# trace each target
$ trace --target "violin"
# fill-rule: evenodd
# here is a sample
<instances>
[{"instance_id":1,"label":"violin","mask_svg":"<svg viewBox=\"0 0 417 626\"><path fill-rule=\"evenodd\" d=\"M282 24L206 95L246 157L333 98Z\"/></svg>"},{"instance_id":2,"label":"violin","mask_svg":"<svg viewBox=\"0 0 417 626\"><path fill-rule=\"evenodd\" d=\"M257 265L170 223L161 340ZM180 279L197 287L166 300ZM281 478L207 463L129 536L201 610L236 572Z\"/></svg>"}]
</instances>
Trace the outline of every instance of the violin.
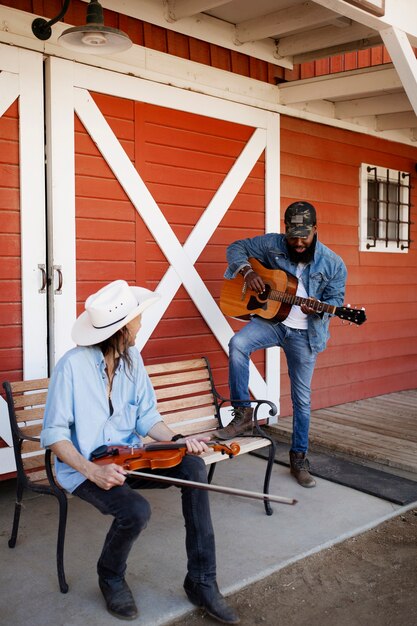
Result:
<instances>
[{"instance_id":1,"label":"violin","mask_svg":"<svg viewBox=\"0 0 417 626\"><path fill-rule=\"evenodd\" d=\"M112 446L102 445L91 453L90 460L98 464L106 464L115 463L123 467L127 474L138 476L159 482L183 487L190 487L227 494L293 505L298 501L294 498L290 498L227 487L155 474L135 471L147 468L153 469L174 467L179 464L187 452L186 443L170 442L155 442L140 447L116 445ZM207 442L206 445L229 456L231 458L239 453L241 447L235 442L228 444L217 442Z\"/></svg>"},{"instance_id":2,"label":"violin","mask_svg":"<svg viewBox=\"0 0 417 626\"><path fill-rule=\"evenodd\" d=\"M140 469L153 469L170 468L179 464L187 452L187 448L186 443L170 442L155 442L140 447L121 445L113 445L111 446L103 445L94 450L91 454L91 461L100 464L107 464L114 463L121 466L128 471L132 471ZM241 447L235 442L228 444L217 442L207 442L207 445L216 451L226 454L231 458L239 453Z\"/></svg>"}]
</instances>

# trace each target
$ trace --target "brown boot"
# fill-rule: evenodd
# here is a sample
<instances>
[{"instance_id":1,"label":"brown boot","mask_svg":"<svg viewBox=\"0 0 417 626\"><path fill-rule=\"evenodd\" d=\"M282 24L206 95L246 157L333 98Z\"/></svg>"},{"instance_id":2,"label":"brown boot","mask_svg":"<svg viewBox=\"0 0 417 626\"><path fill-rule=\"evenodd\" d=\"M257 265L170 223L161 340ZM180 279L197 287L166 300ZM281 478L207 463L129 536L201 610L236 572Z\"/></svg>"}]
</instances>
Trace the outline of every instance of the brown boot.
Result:
<instances>
[{"instance_id":1,"label":"brown boot","mask_svg":"<svg viewBox=\"0 0 417 626\"><path fill-rule=\"evenodd\" d=\"M291 473L296 479L301 486L308 488L315 487L316 482L309 472L309 462L304 452L295 452L290 449L289 457L290 455L290 467Z\"/></svg>"},{"instance_id":2,"label":"brown boot","mask_svg":"<svg viewBox=\"0 0 417 626\"><path fill-rule=\"evenodd\" d=\"M252 423L253 409L250 407L243 406L241 407L235 407L232 412L233 416L232 421L225 427L215 431L215 437L226 440L242 434L247 434L252 433Z\"/></svg>"}]
</instances>

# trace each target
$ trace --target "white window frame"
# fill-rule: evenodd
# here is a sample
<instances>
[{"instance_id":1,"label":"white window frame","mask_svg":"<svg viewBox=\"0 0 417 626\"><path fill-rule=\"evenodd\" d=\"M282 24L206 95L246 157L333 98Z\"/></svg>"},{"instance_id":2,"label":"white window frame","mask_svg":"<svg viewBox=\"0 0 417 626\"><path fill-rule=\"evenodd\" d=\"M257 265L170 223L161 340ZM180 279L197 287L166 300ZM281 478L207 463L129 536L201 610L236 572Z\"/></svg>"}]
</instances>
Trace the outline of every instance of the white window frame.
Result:
<instances>
[{"instance_id":1,"label":"white window frame","mask_svg":"<svg viewBox=\"0 0 417 626\"><path fill-rule=\"evenodd\" d=\"M374 238L368 236L368 181L375 176L369 169L376 169L377 178L382 182L387 180L387 171L390 180L394 184L398 184L398 176L409 176L409 173L400 171L385 167L362 163L360 169L360 199L359 208L360 212L359 221L359 227L360 251L365 252L386 252L404 254L408 252L409 248L397 244L396 240L387 242L383 239L374 241ZM401 195L400 200L401 204L400 225L400 240L407 244L409 231L407 222L410 220L409 191L408 185L401 188Z\"/></svg>"}]
</instances>

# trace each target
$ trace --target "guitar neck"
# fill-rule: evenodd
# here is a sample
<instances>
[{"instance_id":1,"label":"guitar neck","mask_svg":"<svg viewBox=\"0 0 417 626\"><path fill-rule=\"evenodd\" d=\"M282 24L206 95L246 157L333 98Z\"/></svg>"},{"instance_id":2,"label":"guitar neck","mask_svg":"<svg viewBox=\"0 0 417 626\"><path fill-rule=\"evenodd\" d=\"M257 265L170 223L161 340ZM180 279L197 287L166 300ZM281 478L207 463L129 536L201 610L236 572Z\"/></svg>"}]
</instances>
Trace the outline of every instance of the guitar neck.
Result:
<instances>
[{"instance_id":1,"label":"guitar neck","mask_svg":"<svg viewBox=\"0 0 417 626\"><path fill-rule=\"evenodd\" d=\"M298 296L292 295L283 291L271 290L268 296L269 299L281 302L288 304L300 306L306 304L311 308L312 308L318 313L327 312L325 313L335 314L337 308L336 306L327 304L315 299L303 298Z\"/></svg>"}]
</instances>

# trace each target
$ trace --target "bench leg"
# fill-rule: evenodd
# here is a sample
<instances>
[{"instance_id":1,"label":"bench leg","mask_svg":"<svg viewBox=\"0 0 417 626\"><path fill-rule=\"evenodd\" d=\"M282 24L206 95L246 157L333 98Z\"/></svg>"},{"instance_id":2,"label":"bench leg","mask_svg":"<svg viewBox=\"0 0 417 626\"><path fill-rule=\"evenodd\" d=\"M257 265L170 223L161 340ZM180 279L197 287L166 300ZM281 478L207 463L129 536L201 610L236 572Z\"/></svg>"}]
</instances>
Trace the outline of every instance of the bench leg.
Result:
<instances>
[{"instance_id":1,"label":"bench leg","mask_svg":"<svg viewBox=\"0 0 417 626\"><path fill-rule=\"evenodd\" d=\"M270 442L269 451L269 455L265 475L263 493L268 494L269 492L269 487L272 470L274 463L275 456L276 450L276 444L272 439L268 438ZM265 511L268 516L272 515L273 513L269 500L265 499L264 501Z\"/></svg>"},{"instance_id":2,"label":"bench leg","mask_svg":"<svg viewBox=\"0 0 417 626\"><path fill-rule=\"evenodd\" d=\"M214 473L216 465L216 463L212 463L210 466L208 474L208 482L209 484L213 481L212 480Z\"/></svg>"},{"instance_id":3,"label":"bench leg","mask_svg":"<svg viewBox=\"0 0 417 626\"><path fill-rule=\"evenodd\" d=\"M67 498L64 492L57 495L59 506L59 520L57 546L57 568L60 591L63 593L67 593L69 588L65 578L64 565L64 548L67 514Z\"/></svg>"},{"instance_id":4,"label":"bench leg","mask_svg":"<svg viewBox=\"0 0 417 626\"><path fill-rule=\"evenodd\" d=\"M14 548L16 544L17 537L19 525L22 503L23 492L24 488L21 482L18 479L17 481L16 500L11 535L8 544L10 548Z\"/></svg>"}]
</instances>

